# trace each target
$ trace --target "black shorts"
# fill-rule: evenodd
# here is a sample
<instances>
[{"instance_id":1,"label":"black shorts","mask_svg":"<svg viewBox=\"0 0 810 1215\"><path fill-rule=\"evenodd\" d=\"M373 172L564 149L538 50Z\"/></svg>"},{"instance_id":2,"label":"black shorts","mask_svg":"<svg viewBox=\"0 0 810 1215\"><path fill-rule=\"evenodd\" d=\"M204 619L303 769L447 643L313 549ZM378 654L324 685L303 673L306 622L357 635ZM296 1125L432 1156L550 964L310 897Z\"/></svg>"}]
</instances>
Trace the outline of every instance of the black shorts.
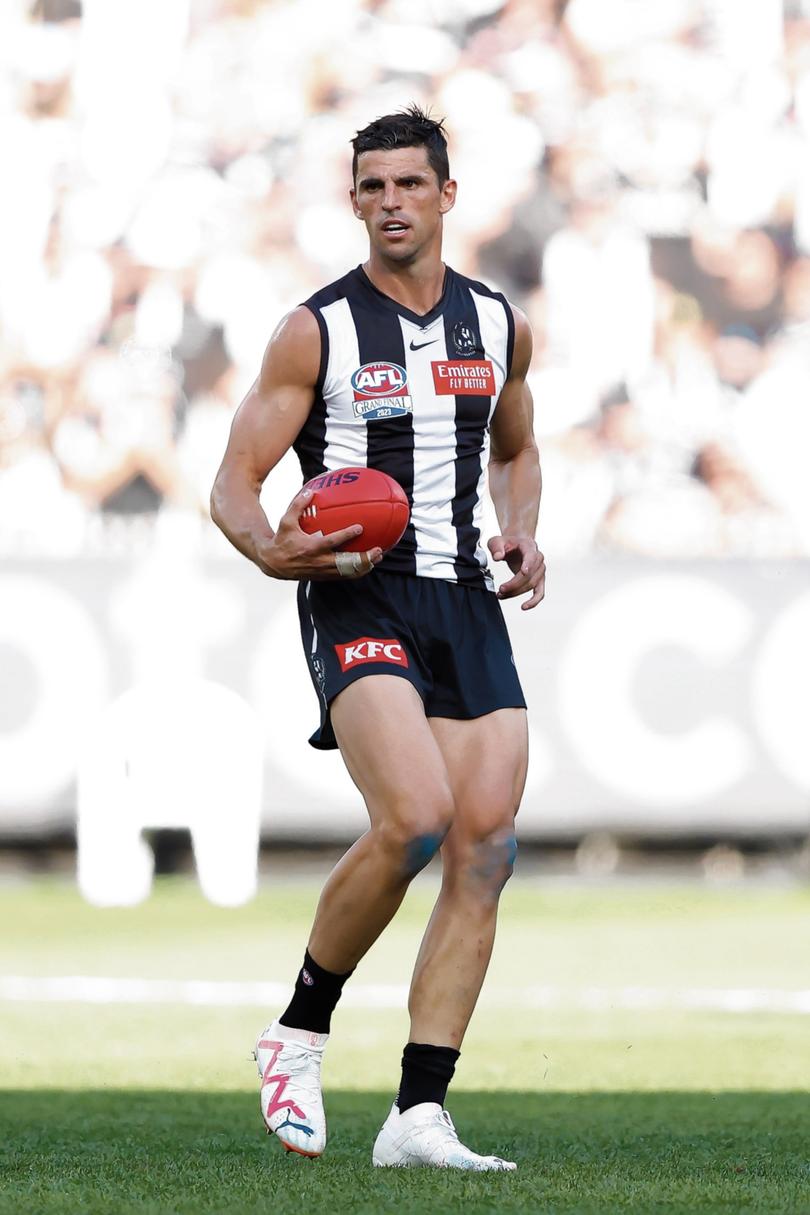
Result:
<instances>
[{"instance_id":1,"label":"black shorts","mask_svg":"<svg viewBox=\"0 0 810 1215\"><path fill-rule=\"evenodd\" d=\"M491 591L431 578L376 571L357 580L301 582L297 593L303 644L321 709L321 725L308 741L317 749L335 749L337 745L328 709L335 696L356 679L371 674L392 674L409 680L423 700L426 716L471 719L504 707L526 707L499 601Z\"/></svg>"}]
</instances>

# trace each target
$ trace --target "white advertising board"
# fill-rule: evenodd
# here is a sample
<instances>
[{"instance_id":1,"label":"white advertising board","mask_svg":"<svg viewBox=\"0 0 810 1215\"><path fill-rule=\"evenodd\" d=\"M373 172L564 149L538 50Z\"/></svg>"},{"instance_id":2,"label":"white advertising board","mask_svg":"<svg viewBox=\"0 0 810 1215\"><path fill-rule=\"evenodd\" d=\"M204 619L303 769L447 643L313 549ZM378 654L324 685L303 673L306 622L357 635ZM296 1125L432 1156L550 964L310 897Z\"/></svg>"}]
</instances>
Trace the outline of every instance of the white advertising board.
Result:
<instances>
[{"instance_id":1,"label":"white advertising board","mask_svg":"<svg viewBox=\"0 0 810 1215\"><path fill-rule=\"evenodd\" d=\"M365 812L337 753L317 753L306 744L317 718L317 704L300 643L293 585L270 582L243 561L182 561L173 556L142 561L5 562L0 579L0 832L4 838L42 835L75 826L79 767L90 781L102 760L121 777L104 795L114 816L127 796L139 825L186 825L202 805L224 831L257 816L262 836L280 840L349 839L365 827ZM535 612L521 613L515 600L504 607L530 709L531 765L519 824L523 838L575 837L596 828L647 836L690 833L775 834L808 830L810 812L810 582L806 563L654 563L607 559L557 565L549 574L547 599Z\"/></svg>"}]
</instances>

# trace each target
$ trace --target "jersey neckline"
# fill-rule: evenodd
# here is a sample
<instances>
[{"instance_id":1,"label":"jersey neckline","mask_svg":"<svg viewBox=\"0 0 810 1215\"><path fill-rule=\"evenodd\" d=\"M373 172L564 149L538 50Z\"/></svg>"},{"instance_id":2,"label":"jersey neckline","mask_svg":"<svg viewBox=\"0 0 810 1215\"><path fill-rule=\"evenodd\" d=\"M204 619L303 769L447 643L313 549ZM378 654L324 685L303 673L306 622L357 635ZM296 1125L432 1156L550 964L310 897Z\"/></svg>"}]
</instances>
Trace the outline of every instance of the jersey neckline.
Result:
<instances>
[{"instance_id":1,"label":"jersey neckline","mask_svg":"<svg viewBox=\"0 0 810 1215\"><path fill-rule=\"evenodd\" d=\"M362 264L356 267L359 280L373 295L380 302L390 310L401 315L422 329L429 327L441 313L445 304L454 272L449 266L445 264L445 275L442 293L439 299L430 311L425 314L419 314L411 310L383 292L371 281Z\"/></svg>"}]
</instances>

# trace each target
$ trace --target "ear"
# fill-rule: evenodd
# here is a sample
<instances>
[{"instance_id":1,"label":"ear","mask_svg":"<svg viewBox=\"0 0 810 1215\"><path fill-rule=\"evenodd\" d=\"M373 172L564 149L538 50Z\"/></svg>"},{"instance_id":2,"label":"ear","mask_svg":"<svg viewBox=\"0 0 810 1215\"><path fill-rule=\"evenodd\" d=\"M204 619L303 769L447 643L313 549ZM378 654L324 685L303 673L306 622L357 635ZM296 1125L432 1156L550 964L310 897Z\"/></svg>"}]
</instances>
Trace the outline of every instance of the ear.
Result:
<instances>
[{"instance_id":1,"label":"ear","mask_svg":"<svg viewBox=\"0 0 810 1215\"><path fill-rule=\"evenodd\" d=\"M363 215L358 206L355 188L351 187L349 191L353 212L356 218L363 220Z\"/></svg>"},{"instance_id":2,"label":"ear","mask_svg":"<svg viewBox=\"0 0 810 1215\"><path fill-rule=\"evenodd\" d=\"M448 179L441 188L439 210L441 214L445 214L451 210L455 204L457 189L457 182L453 179Z\"/></svg>"}]
</instances>

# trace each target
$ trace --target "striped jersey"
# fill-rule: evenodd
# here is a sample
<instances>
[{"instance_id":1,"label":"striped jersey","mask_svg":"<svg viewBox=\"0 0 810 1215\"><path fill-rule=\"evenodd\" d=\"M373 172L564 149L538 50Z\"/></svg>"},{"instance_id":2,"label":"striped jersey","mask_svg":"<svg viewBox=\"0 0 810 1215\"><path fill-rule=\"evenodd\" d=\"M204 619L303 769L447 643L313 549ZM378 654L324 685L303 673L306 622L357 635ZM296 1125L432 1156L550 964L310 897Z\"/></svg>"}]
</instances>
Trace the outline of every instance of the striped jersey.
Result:
<instances>
[{"instance_id":1,"label":"striped jersey","mask_svg":"<svg viewBox=\"0 0 810 1215\"><path fill-rule=\"evenodd\" d=\"M305 480L345 466L364 466L388 473L405 489L411 508L410 521L400 542L384 556L379 569L495 589L481 537L484 483L489 455L489 427L500 393L510 371L514 342L514 316L504 296L447 268L442 296L430 312L420 316L377 289L359 266L304 302L318 321L321 339L321 360L313 406L294 444Z\"/></svg>"}]
</instances>

